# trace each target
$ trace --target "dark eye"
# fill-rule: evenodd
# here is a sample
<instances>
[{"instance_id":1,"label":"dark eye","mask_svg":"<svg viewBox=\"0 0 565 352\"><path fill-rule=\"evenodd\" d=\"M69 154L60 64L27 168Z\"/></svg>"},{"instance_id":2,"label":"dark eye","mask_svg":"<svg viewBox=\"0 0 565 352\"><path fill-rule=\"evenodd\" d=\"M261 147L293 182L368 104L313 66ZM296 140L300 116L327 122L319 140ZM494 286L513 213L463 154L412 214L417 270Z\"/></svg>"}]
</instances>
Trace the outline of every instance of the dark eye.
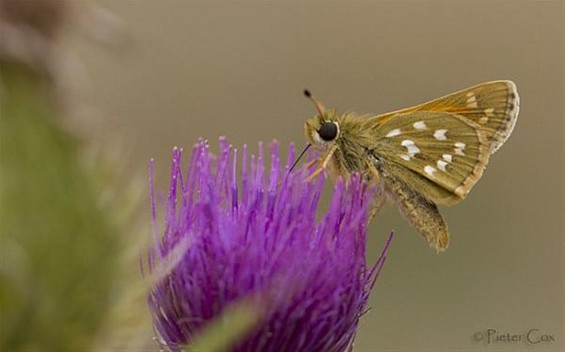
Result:
<instances>
[{"instance_id":1,"label":"dark eye","mask_svg":"<svg viewBox=\"0 0 565 352\"><path fill-rule=\"evenodd\" d=\"M323 122L319 130L317 131L321 139L325 141L331 141L335 139L338 133L338 128L336 124L332 122Z\"/></svg>"}]
</instances>

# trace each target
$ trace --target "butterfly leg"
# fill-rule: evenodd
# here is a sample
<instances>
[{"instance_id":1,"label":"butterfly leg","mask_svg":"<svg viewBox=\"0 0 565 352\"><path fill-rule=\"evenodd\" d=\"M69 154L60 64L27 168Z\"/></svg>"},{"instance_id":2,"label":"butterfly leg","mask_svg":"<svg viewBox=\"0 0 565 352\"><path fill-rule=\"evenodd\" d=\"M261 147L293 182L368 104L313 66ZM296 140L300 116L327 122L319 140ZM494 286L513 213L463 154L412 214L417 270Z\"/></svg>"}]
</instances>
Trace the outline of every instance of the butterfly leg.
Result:
<instances>
[{"instance_id":1,"label":"butterfly leg","mask_svg":"<svg viewBox=\"0 0 565 352\"><path fill-rule=\"evenodd\" d=\"M314 159L310 161L306 164L304 168L307 170L311 167L318 162L319 162L320 159L318 158L316 159Z\"/></svg>"},{"instance_id":2,"label":"butterfly leg","mask_svg":"<svg viewBox=\"0 0 565 352\"><path fill-rule=\"evenodd\" d=\"M368 220L369 224L373 219L380 211L383 207L386 202L386 196L384 192L381 187L379 187L372 203L369 215L369 222Z\"/></svg>"},{"instance_id":3,"label":"butterfly leg","mask_svg":"<svg viewBox=\"0 0 565 352\"><path fill-rule=\"evenodd\" d=\"M307 177L306 182L308 182L312 180L324 170L326 169L333 155L337 149L337 145L333 145L323 160L320 167L313 172L312 174ZM317 160L313 160L316 161L321 160L319 159Z\"/></svg>"},{"instance_id":4,"label":"butterfly leg","mask_svg":"<svg viewBox=\"0 0 565 352\"><path fill-rule=\"evenodd\" d=\"M369 216L369 224L373 219L380 211L384 205L386 201L386 196L383 185L379 182L381 178L379 173L373 162L367 160L365 163L370 173L371 174L366 176L369 177L372 182L378 185L370 211Z\"/></svg>"}]
</instances>

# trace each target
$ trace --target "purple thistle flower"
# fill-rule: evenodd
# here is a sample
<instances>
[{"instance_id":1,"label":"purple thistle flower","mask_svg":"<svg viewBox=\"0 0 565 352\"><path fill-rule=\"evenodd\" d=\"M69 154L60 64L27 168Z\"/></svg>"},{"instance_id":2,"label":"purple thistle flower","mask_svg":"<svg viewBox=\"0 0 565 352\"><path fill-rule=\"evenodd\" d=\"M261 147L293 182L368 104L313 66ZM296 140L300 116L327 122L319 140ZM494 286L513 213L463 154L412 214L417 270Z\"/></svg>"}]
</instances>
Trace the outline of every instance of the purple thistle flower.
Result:
<instances>
[{"instance_id":1,"label":"purple thistle flower","mask_svg":"<svg viewBox=\"0 0 565 352\"><path fill-rule=\"evenodd\" d=\"M148 300L157 334L166 348L177 351L181 345L189 345L206 324L220 316L226 307L243 299L254 298L259 302L261 317L257 326L230 350L235 351L307 351L344 352L352 341L361 316L365 311L369 295L384 262L391 235L375 265L366 265L365 254L368 209L372 192L355 176L346 188L342 182L337 182L329 209L320 220L315 220L324 179L306 183L307 170L303 169L287 174L294 157L294 149L290 145L288 162L282 168L276 142L270 146L271 168L266 170L261 144L257 156L248 157L247 148L243 147L240 166L237 152L222 138L220 142L220 156L211 155L207 142L201 141L194 146L187 174L181 171L182 150L174 149L169 194L165 201L163 234L157 228L155 197L151 189L155 240L149 254L149 272L154 271L179 244L186 243L172 268L152 287ZM150 181L153 185L153 162Z\"/></svg>"}]
</instances>

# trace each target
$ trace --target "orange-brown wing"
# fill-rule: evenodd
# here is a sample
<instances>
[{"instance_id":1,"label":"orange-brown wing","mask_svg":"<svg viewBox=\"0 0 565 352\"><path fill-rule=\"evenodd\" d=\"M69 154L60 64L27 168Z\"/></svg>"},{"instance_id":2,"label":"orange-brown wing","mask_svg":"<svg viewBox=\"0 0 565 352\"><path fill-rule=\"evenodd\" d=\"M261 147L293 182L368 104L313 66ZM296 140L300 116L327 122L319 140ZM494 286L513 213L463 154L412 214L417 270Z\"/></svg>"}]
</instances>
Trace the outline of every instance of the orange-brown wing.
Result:
<instances>
[{"instance_id":1,"label":"orange-brown wing","mask_svg":"<svg viewBox=\"0 0 565 352\"><path fill-rule=\"evenodd\" d=\"M498 150L511 134L516 122L519 110L519 98L515 84L509 79L482 83L422 104L396 111L376 116L377 127L387 122L397 114L417 111L446 112L454 113L479 125L490 143L491 147L491 154Z\"/></svg>"}]
</instances>

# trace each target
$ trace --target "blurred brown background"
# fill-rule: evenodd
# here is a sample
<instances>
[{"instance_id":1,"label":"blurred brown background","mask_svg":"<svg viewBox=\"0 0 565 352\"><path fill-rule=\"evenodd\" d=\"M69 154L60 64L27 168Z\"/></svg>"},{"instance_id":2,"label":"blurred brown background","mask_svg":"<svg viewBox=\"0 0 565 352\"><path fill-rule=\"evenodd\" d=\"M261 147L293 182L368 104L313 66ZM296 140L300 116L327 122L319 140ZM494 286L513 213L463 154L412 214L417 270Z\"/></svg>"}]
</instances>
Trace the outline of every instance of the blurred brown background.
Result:
<instances>
[{"instance_id":1,"label":"blurred brown background","mask_svg":"<svg viewBox=\"0 0 565 352\"><path fill-rule=\"evenodd\" d=\"M172 146L190 147L200 136L213 141L226 134L234 145L277 139L284 145L292 141L303 146L303 121L315 113L313 108L301 93L308 86L327 106L362 113L379 113L405 107L484 81L509 78L516 82L521 96L520 116L513 136L495 156L481 181L462 205L443 209L453 235L449 251L437 256L390 205L371 230L370 259L374 259L388 230L395 229L397 234L380 281L372 297L373 310L363 318L356 345L356 351L524 350L553 351L563 350L563 234L563 179L564 8L562 2L327 2L291 3L158 1L99 1L91 3L114 13L123 22L126 38L108 51L92 44L81 34L71 36L66 43L76 51L88 80L75 113L83 132L100 144L128 152L125 162L130 173L146 176L149 158L156 157L159 182L165 188ZM495 328L501 334L520 334L532 329L540 329L535 334L552 334L555 341L530 345L524 342L478 342L476 333Z\"/></svg>"}]
</instances>

